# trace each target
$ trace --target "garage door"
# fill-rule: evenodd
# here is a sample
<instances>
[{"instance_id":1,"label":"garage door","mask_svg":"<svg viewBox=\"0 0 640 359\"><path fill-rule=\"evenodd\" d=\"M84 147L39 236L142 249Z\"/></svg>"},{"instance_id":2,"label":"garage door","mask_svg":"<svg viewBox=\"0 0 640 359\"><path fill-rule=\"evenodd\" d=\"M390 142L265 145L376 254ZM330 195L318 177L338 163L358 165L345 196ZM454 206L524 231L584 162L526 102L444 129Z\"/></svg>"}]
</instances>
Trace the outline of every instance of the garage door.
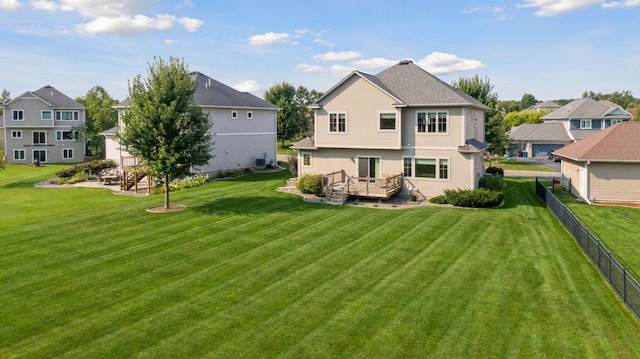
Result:
<instances>
[{"instance_id":1,"label":"garage door","mask_svg":"<svg viewBox=\"0 0 640 359\"><path fill-rule=\"evenodd\" d=\"M532 147L532 153L533 151L532 157L544 157L546 158L549 153L563 147L563 145L561 144L533 144Z\"/></svg>"}]
</instances>

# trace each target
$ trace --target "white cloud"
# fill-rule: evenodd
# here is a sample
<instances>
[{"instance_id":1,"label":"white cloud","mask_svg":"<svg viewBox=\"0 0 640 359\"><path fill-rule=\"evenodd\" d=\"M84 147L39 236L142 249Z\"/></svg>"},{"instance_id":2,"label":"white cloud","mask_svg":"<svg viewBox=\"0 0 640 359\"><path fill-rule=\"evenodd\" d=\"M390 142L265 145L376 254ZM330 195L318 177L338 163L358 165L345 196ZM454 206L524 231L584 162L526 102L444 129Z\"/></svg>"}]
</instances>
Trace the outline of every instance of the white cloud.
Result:
<instances>
[{"instance_id":1,"label":"white cloud","mask_svg":"<svg viewBox=\"0 0 640 359\"><path fill-rule=\"evenodd\" d=\"M0 9L7 10L13 10L19 8L21 5L18 0L0 0Z\"/></svg>"},{"instance_id":2,"label":"white cloud","mask_svg":"<svg viewBox=\"0 0 640 359\"><path fill-rule=\"evenodd\" d=\"M372 69L389 67L394 65L399 62L396 60L381 58L373 58L369 59L364 59L353 61L349 64L358 68L365 69Z\"/></svg>"},{"instance_id":3,"label":"white cloud","mask_svg":"<svg viewBox=\"0 0 640 359\"><path fill-rule=\"evenodd\" d=\"M179 44L188 44L188 41L180 40L169 39L165 39L164 42L164 43L168 45Z\"/></svg>"},{"instance_id":4,"label":"white cloud","mask_svg":"<svg viewBox=\"0 0 640 359\"><path fill-rule=\"evenodd\" d=\"M113 17L130 16L147 12L152 12L155 8L156 0L138 0L134 1L122 0L61 0L61 6L63 10L70 11L76 11L86 17L94 18L105 17Z\"/></svg>"},{"instance_id":5,"label":"white cloud","mask_svg":"<svg viewBox=\"0 0 640 359\"><path fill-rule=\"evenodd\" d=\"M198 30L199 28L203 23L203 21L196 19L185 17L177 19L177 22L183 26L188 32L194 32Z\"/></svg>"},{"instance_id":6,"label":"white cloud","mask_svg":"<svg viewBox=\"0 0 640 359\"><path fill-rule=\"evenodd\" d=\"M323 39L317 38L313 40L313 41L327 47L333 47L336 45L331 42Z\"/></svg>"},{"instance_id":7,"label":"white cloud","mask_svg":"<svg viewBox=\"0 0 640 359\"><path fill-rule=\"evenodd\" d=\"M242 92L254 92L261 88L257 81L253 80L247 80L232 86L235 89Z\"/></svg>"},{"instance_id":8,"label":"white cloud","mask_svg":"<svg viewBox=\"0 0 640 359\"><path fill-rule=\"evenodd\" d=\"M338 65L334 65L329 68L329 71L335 76L339 77L343 77L347 75L353 71L357 69L351 66Z\"/></svg>"},{"instance_id":9,"label":"white cloud","mask_svg":"<svg viewBox=\"0 0 640 359\"><path fill-rule=\"evenodd\" d=\"M353 51L346 51L344 52L330 52L314 56L314 59L326 62L339 61L352 61L360 59L362 55L360 53Z\"/></svg>"},{"instance_id":10,"label":"white cloud","mask_svg":"<svg viewBox=\"0 0 640 359\"><path fill-rule=\"evenodd\" d=\"M613 2L609 3L605 3L601 5L603 9L604 8L611 8L622 7L623 5L623 3L619 2Z\"/></svg>"},{"instance_id":11,"label":"white cloud","mask_svg":"<svg viewBox=\"0 0 640 359\"><path fill-rule=\"evenodd\" d=\"M559 15L565 13L574 11L595 5L604 3L604 0L524 0L524 4L518 4L518 7L531 8L536 8L540 9L535 14L541 17L547 17Z\"/></svg>"},{"instance_id":12,"label":"white cloud","mask_svg":"<svg viewBox=\"0 0 640 359\"><path fill-rule=\"evenodd\" d=\"M477 70L486 67L481 61L461 58L455 55L441 52L434 52L418 61L417 64L432 74L444 74L463 71Z\"/></svg>"},{"instance_id":13,"label":"white cloud","mask_svg":"<svg viewBox=\"0 0 640 359\"><path fill-rule=\"evenodd\" d=\"M149 30L166 30L172 28L176 18L171 15L158 15L154 18L143 15L136 15L132 17L121 16L119 17L99 17L87 23L76 26L81 33L92 34L115 33L130 33Z\"/></svg>"},{"instance_id":14,"label":"white cloud","mask_svg":"<svg viewBox=\"0 0 640 359\"><path fill-rule=\"evenodd\" d=\"M291 35L287 33L279 33L269 32L262 35L255 35L249 38L250 45L259 46L270 45L276 43L283 42L288 39Z\"/></svg>"},{"instance_id":15,"label":"white cloud","mask_svg":"<svg viewBox=\"0 0 640 359\"><path fill-rule=\"evenodd\" d=\"M38 10L53 11L59 10L58 9L58 5L54 1L48 0L33 0L35 1L30 1L30 6Z\"/></svg>"},{"instance_id":16,"label":"white cloud","mask_svg":"<svg viewBox=\"0 0 640 359\"><path fill-rule=\"evenodd\" d=\"M616 1L608 3L604 3L600 6L605 9L612 8L616 8L631 7L640 6L640 0L627 0L623 2L617 1Z\"/></svg>"},{"instance_id":17,"label":"white cloud","mask_svg":"<svg viewBox=\"0 0 640 359\"><path fill-rule=\"evenodd\" d=\"M324 71L324 70L321 66L305 64L306 63L301 63L296 66L294 70L295 72L312 73L318 73Z\"/></svg>"}]
</instances>

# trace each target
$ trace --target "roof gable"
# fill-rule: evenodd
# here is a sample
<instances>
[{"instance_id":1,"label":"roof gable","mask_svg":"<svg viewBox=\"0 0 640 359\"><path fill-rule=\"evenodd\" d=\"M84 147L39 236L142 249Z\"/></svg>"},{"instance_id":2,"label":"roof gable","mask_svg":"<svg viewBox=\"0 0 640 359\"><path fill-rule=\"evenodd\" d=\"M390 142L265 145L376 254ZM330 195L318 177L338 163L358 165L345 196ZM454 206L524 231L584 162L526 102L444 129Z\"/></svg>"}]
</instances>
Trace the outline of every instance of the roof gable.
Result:
<instances>
[{"instance_id":1,"label":"roof gable","mask_svg":"<svg viewBox=\"0 0 640 359\"><path fill-rule=\"evenodd\" d=\"M20 99L30 98L33 99L38 99L50 106L56 109L86 109L83 105L59 91L52 86L47 85L38 90L26 92L8 102L6 106Z\"/></svg>"},{"instance_id":2,"label":"roof gable","mask_svg":"<svg viewBox=\"0 0 640 359\"><path fill-rule=\"evenodd\" d=\"M578 119L598 119L603 118L613 111L622 111L620 115L615 117L625 119L630 119L632 116L617 105L609 101L597 101L590 98L582 98L584 99L575 100L546 115L542 117L543 120L562 119L570 119L574 118Z\"/></svg>"},{"instance_id":3,"label":"roof gable","mask_svg":"<svg viewBox=\"0 0 640 359\"><path fill-rule=\"evenodd\" d=\"M640 136L640 122L623 122L591 135L577 142L555 151L557 155L579 161L627 161L640 162L640 142L637 141Z\"/></svg>"},{"instance_id":4,"label":"roof gable","mask_svg":"<svg viewBox=\"0 0 640 359\"><path fill-rule=\"evenodd\" d=\"M246 92L241 92L198 72L194 72L190 74L196 83L196 90L194 94L194 102L198 105L202 106L221 107L226 107L249 108L259 109L278 110L278 107L256 96Z\"/></svg>"}]
</instances>

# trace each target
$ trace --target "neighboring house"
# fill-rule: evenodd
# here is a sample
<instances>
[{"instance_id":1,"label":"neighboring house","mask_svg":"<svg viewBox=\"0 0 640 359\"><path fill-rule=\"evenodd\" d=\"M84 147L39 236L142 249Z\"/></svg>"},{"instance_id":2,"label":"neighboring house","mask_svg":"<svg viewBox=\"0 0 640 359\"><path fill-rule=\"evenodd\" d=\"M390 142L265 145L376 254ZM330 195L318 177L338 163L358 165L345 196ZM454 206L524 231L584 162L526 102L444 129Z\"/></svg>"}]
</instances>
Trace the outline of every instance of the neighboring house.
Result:
<instances>
[{"instance_id":1,"label":"neighboring house","mask_svg":"<svg viewBox=\"0 0 640 359\"><path fill-rule=\"evenodd\" d=\"M374 76L357 71L353 72L328 91L310 107L314 110L314 134L291 146L298 151L298 175L339 173L338 177L331 175L329 181L344 183L343 187L349 186L349 194L373 197L387 197L395 192L389 192L389 186L407 192L417 191L428 197L439 195L446 189L476 189L483 172L483 152L487 145L484 141L485 105L463 92L455 89L427 72L410 61L406 60ZM380 195L376 190L384 191Z\"/></svg>"},{"instance_id":2,"label":"neighboring house","mask_svg":"<svg viewBox=\"0 0 640 359\"><path fill-rule=\"evenodd\" d=\"M561 106L556 103L552 101L544 101L546 102L541 102L529 107L523 111L537 112L544 111L552 111L557 109L561 107Z\"/></svg>"},{"instance_id":3,"label":"neighboring house","mask_svg":"<svg viewBox=\"0 0 640 359\"><path fill-rule=\"evenodd\" d=\"M209 115L212 125L210 132L213 136L214 143L209 164L195 169L204 172L214 174L220 171L257 167L263 167L269 164L276 164L277 129L276 124L276 114L279 108L251 94L238 91L198 72L191 73L197 87L194 96L194 102L198 105ZM119 126L103 132L105 138L106 158L116 161L121 167L133 164L133 159L129 153L120 147L117 141L116 134L122 126L122 116L129 104L127 100L115 106L119 115Z\"/></svg>"},{"instance_id":4,"label":"neighboring house","mask_svg":"<svg viewBox=\"0 0 640 359\"><path fill-rule=\"evenodd\" d=\"M5 156L8 163L29 164L37 162L42 163L76 163L85 161L85 142L79 137L77 128L85 123L85 107L51 86L46 86L36 91L29 91L13 99L4 105L2 124L4 131Z\"/></svg>"},{"instance_id":5,"label":"neighboring house","mask_svg":"<svg viewBox=\"0 0 640 359\"><path fill-rule=\"evenodd\" d=\"M580 140L620 122L630 121L633 116L615 103L608 101L598 101L588 98L575 100L542 117L544 122L540 124L522 124L511 129L509 133L516 151L531 157L547 157L549 153L566 145Z\"/></svg>"},{"instance_id":6,"label":"neighboring house","mask_svg":"<svg viewBox=\"0 0 640 359\"><path fill-rule=\"evenodd\" d=\"M567 185L571 192L578 195L590 203L595 202L640 202L640 141L640 122L624 122L608 128L554 152L554 153L562 158L561 169L563 183Z\"/></svg>"}]
</instances>

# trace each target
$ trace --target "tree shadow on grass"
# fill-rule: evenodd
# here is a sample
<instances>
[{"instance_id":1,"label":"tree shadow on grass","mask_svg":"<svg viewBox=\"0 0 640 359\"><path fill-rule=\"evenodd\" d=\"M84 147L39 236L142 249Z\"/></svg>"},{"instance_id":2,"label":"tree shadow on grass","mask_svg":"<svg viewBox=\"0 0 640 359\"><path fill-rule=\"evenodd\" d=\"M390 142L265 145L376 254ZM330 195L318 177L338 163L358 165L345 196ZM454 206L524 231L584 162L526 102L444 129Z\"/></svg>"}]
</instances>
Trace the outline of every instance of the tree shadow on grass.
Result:
<instances>
[{"instance_id":1,"label":"tree shadow on grass","mask_svg":"<svg viewBox=\"0 0 640 359\"><path fill-rule=\"evenodd\" d=\"M228 214L239 215L247 215L245 216L275 213L298 213L313 209L336 210L341 206L324 205L320 206L316 204L304 202L301 197L283 197L285 196L271 197L249 196L247 197L230 197L215 199L210 202L201 205L189 206L193 211L209 215L224 215Z\"/></svg>"}]
</instances>

